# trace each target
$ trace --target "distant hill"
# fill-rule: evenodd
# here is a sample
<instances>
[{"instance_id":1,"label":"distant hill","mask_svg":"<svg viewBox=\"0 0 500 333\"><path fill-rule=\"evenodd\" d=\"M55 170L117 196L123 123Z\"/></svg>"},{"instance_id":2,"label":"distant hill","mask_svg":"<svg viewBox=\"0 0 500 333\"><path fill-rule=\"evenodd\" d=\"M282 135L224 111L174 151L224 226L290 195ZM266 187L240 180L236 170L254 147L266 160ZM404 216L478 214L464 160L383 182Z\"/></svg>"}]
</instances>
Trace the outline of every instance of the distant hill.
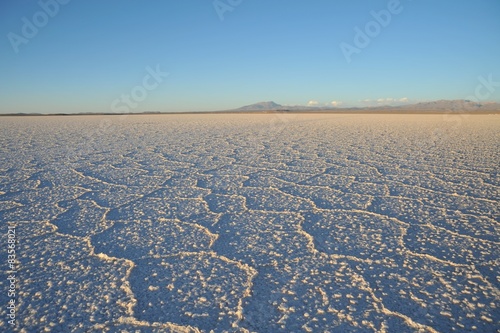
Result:
<instances>
[{"instance_id":1,"label":"distant hill","mask_svg":"<svg viewBox=\"0 0 500 333\"><path fill-rule=\"evenodd\" d=\"M486 103L476 102L468 100L440 100L436 101L426 102L416 104L408 105L401 107L396 107L399 109L422 111L426 110L431 111L449 111L464 112L487 111L500 110L500 103Z\"/></svg>"},{"instance_id":2,"label":"distant hill","mask_svg":"<svg viewBox=\"0 0 500 333\"><path fill-rule=\"evenodd\" d=\"M286 106L276 103L273 101L268 101L266 102L260 102L235 109L235 111L287 111L310 110L320 110L322 109L317 107L299 106Z\"/></svg>"},{"instance_id":3,"label":"distant hill","mask_svg":"<svg viewBox=\"0 0 500 333\"><path fill-rule=\"evenodd\" d=\"M235 109L219 111L212 111L208 113L225 113L250 112L300 112L305 111L310 112L353 113L453 113L500 113L500 103L490 102L476 102L468 100L439 100L437 101L422 102L416 104L395 106L383 105L367 107L350 107L346 108L322 107L316 107L295 105L295 106L282 105L272 101L260 102ZM73 115L109 115L132 114L167 114L171 113L180 114L176 112L145 111L143 112L121 113L102 112L66 113L43 114L37 113L16 113L0 114L0 116L24 116ZM191 113L198 114L207 113L202 111L194 111L192 112L179 112L182 113Z\"/></svg>"},{"instance_id":4,"label":"distant hill","mask_svg":"<svg viewBox=\"0 0 500 333\"><path fill-rule=\"evenodd\" d=\"M241 107L231 111L320 111L351 112L374 111L392 111L396 112L400 111L413 112L421 112L425 113L430 112L479 112L500 111L500 103L484 102L476 102L468 100L439 100L437 101L423 102L415 104L396 106L379 106L363 107L341 108L321 107L299 106L284 106L273 101L261 102Z\"/></svg>"},{"instance_id":5,"label":"distant hill","mask_svg":"<svg viewBox=\"0 0 500 333\"><path fill-rule=\"evenodd\" d=\"M268 110L278 110L282 108L283 108L283 106L272 101L267 101L269 102L260 102L253 104L241 107L235 110L250 111L256 111L263 110L261 111Z\"/></svg>"}]
</instances>

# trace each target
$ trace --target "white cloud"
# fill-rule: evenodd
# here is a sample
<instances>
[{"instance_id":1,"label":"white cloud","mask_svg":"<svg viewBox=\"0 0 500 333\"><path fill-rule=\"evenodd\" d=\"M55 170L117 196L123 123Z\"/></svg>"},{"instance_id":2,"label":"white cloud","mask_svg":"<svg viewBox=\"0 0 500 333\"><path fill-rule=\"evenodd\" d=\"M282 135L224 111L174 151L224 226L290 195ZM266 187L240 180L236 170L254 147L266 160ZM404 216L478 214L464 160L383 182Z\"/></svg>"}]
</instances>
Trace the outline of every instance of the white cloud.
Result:
<instances>
[{"instance_id":1,"label":"white cloud","mask_svg":"<svg viewBox=\"0 0 500 333\"><path fill-rule=\"evenodd\" d=\"M319 102L314 100L310 100L307 104L309 106L318 106L319 104Z\"/></svg>"},{"instance_id":2,"label":"white cloud","mask_svg":"<svg viewBox=\"0 0 500 333\"><path fill-rule=\"evenodd\" d=\"M397 98L387 97L389 98L368 99L361 100L362 103L366 106L383 106L388 105L393 106L405 104L410 102L410 99L406 97L401 98Z\"/></svg>"},{"instance_id":3,"label":"white cloud","mask_svg":"<svg viewBox=\"0 0 500 333\"><path fill-rule=\"evenodd\" d=\"M394 102L396 100L393 98L379 98L378 100L377 98L377 103L385 103L385 104Z\"/></svg>"},{"instance_id":4,"label":"white cloud","mask_svg":"<svg viewBox=\"0 0 500 333\"><path fill-rule=\"evenodd\" d=\"M343 104L343 102L339 101L332 101L330 104L335 107L339 106Z\"/></svg>"}]
</instances>

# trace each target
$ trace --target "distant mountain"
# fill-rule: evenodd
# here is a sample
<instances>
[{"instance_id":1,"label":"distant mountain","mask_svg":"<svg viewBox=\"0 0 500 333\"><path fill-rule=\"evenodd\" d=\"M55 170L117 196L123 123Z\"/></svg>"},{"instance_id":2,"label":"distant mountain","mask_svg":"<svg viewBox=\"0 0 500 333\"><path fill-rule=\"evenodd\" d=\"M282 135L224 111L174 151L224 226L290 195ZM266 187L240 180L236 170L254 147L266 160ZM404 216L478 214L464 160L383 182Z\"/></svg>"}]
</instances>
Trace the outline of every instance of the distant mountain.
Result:
<instances>
[{"instance_id":1,"label":"distant mountain","mask_svg":"<svg viewBox=\"0 0 500 333\"><path fill-rule=\"evenodd\" d=\"M273 101L268 101L266 102L260 102L235 109L237 111L289 111L312 110L321 110L323 109L318 107L300 106L286 106L276 103Z\"/></svg>"},{"instance_id":2,"label":"distant mountain","mask_svg":"<svg viewBox=\"0 0 500 333\"><path fill-rule=\"evenodd\" d=\"M416 104L408 105L396 108L401 109L409 109L418 111L422 110L435 111L454 111L458 112L462 111L481 111L500 110L500 103L486 103L476 102L468 100L437 100L439 101L424 102Z\"/></svg>"},{"instance_id":3,"label":"distant mountain","mask_svg":"<svg viewBox=\"0 0 500 333\"><path fill-rule=\"evenodd\" d=\"M261 102L241 107L237 109L214 111L210 112L215 113L257 112L302 112L302 111L331 113L459 113L463 112L468 113L500 113L500 103L492 102L476 102L468 100L439 100L407 105L397 105L399 106L384 105L365 107L342 107L320 106L316 107L295 105L296 106L282 105L273 101ZM56 113L52 114L30 113L0 113L0 117L5 116L36 116L59 115L111 115L128 114L130 113L112 113L108 112L102 113L89 112L79 113ZM151 111L133 112L131 114L167 114L171 112ZM202 111L184 112L187 113L207 113Z\"/></svg>"},{"instance_id":4,"label":"distant mountain","mask_svg":"<svg viewBox=\"0 0 500 333\"><path fill-rule=\"evenodd\" d=\"M279 110L284 108L282 105L278 104L273 101L269 101L265 102L260 102L253 104L241 107L235 110L248 111L265 111L270 110L268 111L275 110Z\"/></svg>"},{"instance_id":5,"label":"distant mountain","mask_svg":"<svg viewBox=\"0 0 500 333\"><path fill-rule=\"evenodd\" d=\"M415 104L395 106L382 106L360 107L343 108L321 107L299 106L284 106L271 101L265 102L261 102L241 107L232 111L329 111L329 110L337 112L346 111L354 111L358 112L363 111L389 111L394 110L394 112L402 111L411 112L409 111L424 112L444 112L448 111L453 112L479 112L500 111L500 103L486 102L476 102L468 100L439 100L437 101L423 102Z\"/></svg>"}]
</instances>

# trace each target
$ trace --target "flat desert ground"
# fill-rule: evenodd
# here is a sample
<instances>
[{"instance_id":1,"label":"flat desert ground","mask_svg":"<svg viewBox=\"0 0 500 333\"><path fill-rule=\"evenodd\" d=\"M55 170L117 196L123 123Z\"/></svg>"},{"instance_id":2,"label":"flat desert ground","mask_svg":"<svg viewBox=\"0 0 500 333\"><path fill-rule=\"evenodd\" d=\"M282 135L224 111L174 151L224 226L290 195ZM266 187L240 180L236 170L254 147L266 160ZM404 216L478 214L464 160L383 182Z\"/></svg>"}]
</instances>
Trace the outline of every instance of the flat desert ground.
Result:
<instances>
[{"instance_id":1,"label":"flat desert ground","mask_svg":"<svg viewBox=\"0 0 500 333\"><path fill-rule=\"evenodd\" d=\"M22 332L380 332L500 332L500 173L500 115L264 114L209 114L205 115L161 115L6 117L0 118L0 217L3 239L0 243L1 331L10 331L8 302L14 298L16 330ZM16 263L12 274L7 264L8 226L16 231ZM14 297L8 296L9 274L16 276Z\"/></svg>"}]
</instances>

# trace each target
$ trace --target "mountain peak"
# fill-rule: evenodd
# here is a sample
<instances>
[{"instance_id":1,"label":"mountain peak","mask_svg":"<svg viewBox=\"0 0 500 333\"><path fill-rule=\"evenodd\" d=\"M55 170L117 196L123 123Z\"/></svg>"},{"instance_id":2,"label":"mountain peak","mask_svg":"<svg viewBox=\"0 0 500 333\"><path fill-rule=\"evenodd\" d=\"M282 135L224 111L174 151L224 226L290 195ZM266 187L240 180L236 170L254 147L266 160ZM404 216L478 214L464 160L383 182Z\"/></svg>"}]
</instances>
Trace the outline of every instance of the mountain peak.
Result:
<instances>
[{"instance_id":1,"label":"mountain peak","mask_svg":"<svg viewBox=\"0 0 500 333\"><path fill-rule=\"evenodd\" d=\"M276 110L282 108L282 105L278 104L273 101L267 101L265 102L260 102L242 107L237 109L238 110L248 110L246 111L255 110Z\"/></svg>"}]
</instances>

